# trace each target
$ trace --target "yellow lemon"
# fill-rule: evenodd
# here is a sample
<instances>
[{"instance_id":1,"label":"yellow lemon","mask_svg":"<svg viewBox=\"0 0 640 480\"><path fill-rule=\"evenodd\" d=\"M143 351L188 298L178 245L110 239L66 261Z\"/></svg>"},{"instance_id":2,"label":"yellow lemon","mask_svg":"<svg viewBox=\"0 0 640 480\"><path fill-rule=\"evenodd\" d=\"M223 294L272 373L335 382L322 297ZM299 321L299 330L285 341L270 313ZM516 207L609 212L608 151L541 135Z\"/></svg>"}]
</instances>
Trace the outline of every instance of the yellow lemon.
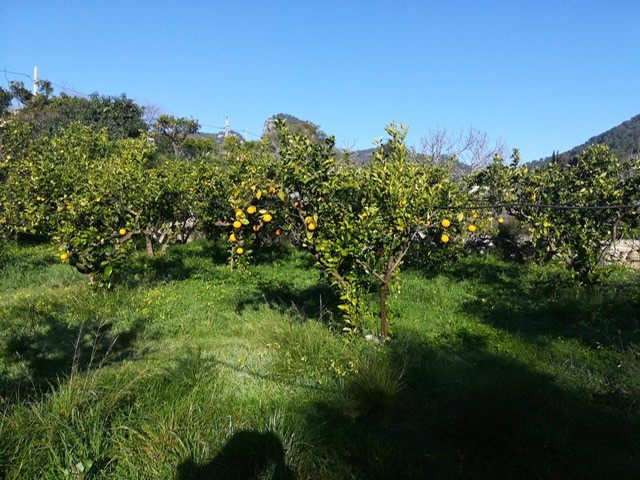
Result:
<instances>
[{"instance_id":1,"label":"yellow lemon","mask_svg":"<svg viewBox=\"0 0 640 480\"><path fill-rule=\"evenodd\" d=\"M235 243L236 241L237 243L237 238L235 234L233 232L229 237L229 239L230 241Z\"/></svg>"},{"instance_id":2,"label":"yellow lemon","mask_svg":"<svg viewBox=\"0 0 640 480\"><path fill-rule=\"evenodd\" d=\"M236 218L242 218L244 215L243 211L241 209L237 209L239 210L236 210L235 215Z\"/></svg>"},{"instance_id":3,"label":"yellow lemon","mask_svg":"<svg viewBox=\"0 0 640 480\"><path fill-rule=\"evenodd\" d=\"M263 221L267 223L269 223L272 219L272 215L268 213L266 213L263 217Z\"/></svg>"},{"instance_id":4,"label":"yellow lemon","mask_svg":"<svg viewBox=\"0 0 640 480\"><path fill-rule=\"evenodd\" d=\"M505 223L504 222L504 218L500 217L499 216L497 220L499 224Z\"/></svg>"},{"instance_id":5,"label":"yellow lemon","mask_svg":"<svg viewBox=\"0 0 640 480\"><path fill-rule=\"evenodd\" d=\"M233 227L237 229L240 229L242 227L242 223L239 221L237 220L233 222Z\"/></svg>"},{"instance_id":6,"label":"yellow lemon","mask_svg":"<svg viewBox=\"0 0 640 480\"><path fill-rule=\"evenodd\" d=\"M123 236L127 233L126 229L125 228L121 228L119 231L119 234Z\"/></svg>"},{"instance_id":7,"label":"yellow lemon","mask_svg":"<svg viewBox=\"0 0 640 480\"><path fill-rule=\"evenodd\" d=\"M256 213L256 207L254 206L249 206L247 209L247 213L251 215Z\"/></svg>"},{"instance_id":8,"label":"yellow lemon","mask_svg":"<svg viewBox=\"0 0 640 480\"><path fill-rule=\"evenodd\" d=\"M443 219L441 223L442 227L447 228L448 228L451 224L450 220L446 219Z\"/></svg>"},{"instance_id":9,"label":"yellow lemon","mask_svg":"<svg viewBox=\"0 0 640 480\"><path fill-rule=\"evenodd\" d=\"M448 243L450 240L449 236L447 234L443 234L441 237L441 241L444 243Z\"/></svg>"},{"instance_id":10,"label":"yellow lemon","mask_svg":"<svg viewBox=\"0 0 640 480\"><path fill-rule=\"evenodd\" d=\"M314 231L316 228L316 224L312 222L310 222L309 224L308 222L307 229L310 231Z\"/></svg>"},{"instance_id":11,"label":"yellow lemon","mask_svg":"<svg viewBox=\"0 0 640 480\"><path fill-rule=\"evenodd\" d=\"M242 255L244 252L243 248L242 247L238 247L236 250L236 252L238 255Z\"/></svg>"},{"instance_id":12,"label":"yellow lemon","mask_svg":"<svg viewBox=\"0 0 640 480\"><path fill-rule=\"evenodd\" d=\"M477 229L478 228L474 225L472 224L468 226L468 230L469 232L474 233Z\"/></svg>"},{"instance_id":13,"label":"yellow lemon","mask_svg":"<svg viewBox=\"0 0 640 480\"><path fill-rule=\"evenodd\" d=\"M67 260L69 256L67 255L69 254L65 252L60 254L60 258L62 261L66 261Z\"/></svg>"}]
</instances>

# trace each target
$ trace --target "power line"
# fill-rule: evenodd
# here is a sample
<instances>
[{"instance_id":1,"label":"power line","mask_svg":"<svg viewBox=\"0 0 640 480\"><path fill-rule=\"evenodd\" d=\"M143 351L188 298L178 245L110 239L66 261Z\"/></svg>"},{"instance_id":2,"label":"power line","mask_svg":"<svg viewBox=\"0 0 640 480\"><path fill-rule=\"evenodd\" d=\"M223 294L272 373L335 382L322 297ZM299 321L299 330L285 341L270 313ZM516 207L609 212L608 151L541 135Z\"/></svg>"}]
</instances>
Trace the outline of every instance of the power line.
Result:
<instances>
[{"instance_id":1,"label":"power line","mask_svg":"<svg viewBox=\"0 0 640 480\"><path fill-rule=\"evenodd\" d=\"M640 208L640 203L632 204L606 205L573 205L563 204L559 205L531 203L500 203L496 204L482 205L454 206L443 207L443 209L474 210L494 210L499 208L503 209L516 208L536 208L562 210L583 210L587 211L592 210L619 210Z\"/></svg>"},{"instance_id":2,"label":"power line","mask_svg":"<svg viewBox=\"0 0 640 480\"><path fill-rule=\"evenodd\" d=\"M222 130L224 129L224 127L215 125L201 124L200 125L204 127L214 128Z\"/></svg>"},{"instance_id":3,"label":"power line","mask_svg":"<svg viewBox=\"0 0 640 480\"><path fill-rule=\"evenodd\" d=\"M72 88L61 85L47 80L51 85L59 88L60 89L74 93L74 94L88 98L90 95L84 93L76 90ZM6 74L22 76L27 78L31 81L34 81L32 76L28 74L24 73L11 71L6 69L6 67L2 70L9 85L10 81Z\"/></svg>"},{"instance_id":4,"label":"power line","mask_svg":"<svg viewBox=\"0 0 640 480\"><path fill-rule=\"evenodd\" d=\"M5 78L9 79L5 76L8 74L15 75L24 76L28 78L32 81L33 81L32 77L30 75L23 73L10 71L6 69L6 66L3 70L5 77Z\"/></svg>"},{"instance_id":5,"label":"power line","mask_svg":"<svg viewBox=\"0 0 640 480\"><path fill-rule=\"evenodd\" d=\"M70 92L78 96L89 98L90 95L76 90L72 88L61 85L48 80L51 85L63 90ZM33 82L33 77L29 74L7 70L5 66L3 72L8 85L10 82L9 77L8 79L7 74L11 75L15 75L22 76L27 78ZM245 136L250 135L257 138L261 138L262 134L253 133L247 129L233 129L234 131L239 132L244 132ZM201 126L205 127L214 128L223 131L228 127L223 126L204 124L200 124Z\"/></svg>"},{"instance_id":6,"label":"power line","mask_svg":"<svg viewBox=\"0 0 640 480\"><path fill-rule=\"evenodd\" d=\"M262 136L261 134L257 134L249 131L245 129L232 128L230 129L236 132L243 132L248 135L251 135L258 138L261 138ZM201 123L200 125L203 127L213 128L221 130L222 132L227 127L223 126L205 124Z\"/></svg>"},{"instance_id":7,"label":"power line","mask_svg":"<svg viewBox=\"0 0 640 480\"><path fill-rule=\"evenodd\" d=\"M50 82L51 84L52 85L64 90L74 93L76 95L88 98L91 96L89 95L78 91L72 88L63 86L52 82Z\"/></svg>"},{"instance_id":8,"label":"power line","mask_svg":"<svg viewBox=\"0 0 640 480\"><path fill-rule=\"evenodd\" d=\"M257 137L257 138L261 138L263 136L261 135L247 131L248 130L244 130L245 134L251 135Z\"/></svg>"},{"instance_id":9,"label":"power line","mask_svg":"<svg viewBox=\"0 0 640 480\"><path fill-rule=\"evenodd\" d=\"M10 71L6 69L6 66L3 70L4 76L7 82L7 85L10 86L11 82L12 81L8 78L7 74L23 76L28 78L29 80L33 81L32 77L30 75L23 73Z\"/></svg>"}]
</instances>

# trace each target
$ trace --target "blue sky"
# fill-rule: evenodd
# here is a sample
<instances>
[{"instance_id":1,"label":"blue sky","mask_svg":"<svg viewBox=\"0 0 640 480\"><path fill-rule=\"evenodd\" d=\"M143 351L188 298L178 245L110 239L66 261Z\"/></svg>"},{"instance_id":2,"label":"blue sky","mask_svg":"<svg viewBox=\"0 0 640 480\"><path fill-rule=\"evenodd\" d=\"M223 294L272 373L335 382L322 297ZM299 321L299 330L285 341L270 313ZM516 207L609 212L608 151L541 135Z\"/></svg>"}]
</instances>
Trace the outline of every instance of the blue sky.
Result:
<instances>
[{"instance_id":1,"label":"blue sky","mask_svg":"<svg viewBox=\"0 0 640 480\"><path fill-rule=\"evenodd\" d=\"M288 113L313 122L335 137L339 147L370 148L375 138L384 136L384 127L392 120L409 125L408 144L420 149L420 139L438 127L453 131L473 127L520 150L525 161L549 155L552 150L566 150L640 113L640 0L567 0L333 1L312 2L258 1L75 1L32 0L28 2L4 1L0 3L0 69L31 74L37 64L40 77L83 93L124 94L142 104L150 103L171 114L199 119L204 131L216 131L228 115L233 129L260 134L265 119L279 112ZM29 79L4 73L0 78L6 88L8 80Z\"/></svg>"}]
</instances>

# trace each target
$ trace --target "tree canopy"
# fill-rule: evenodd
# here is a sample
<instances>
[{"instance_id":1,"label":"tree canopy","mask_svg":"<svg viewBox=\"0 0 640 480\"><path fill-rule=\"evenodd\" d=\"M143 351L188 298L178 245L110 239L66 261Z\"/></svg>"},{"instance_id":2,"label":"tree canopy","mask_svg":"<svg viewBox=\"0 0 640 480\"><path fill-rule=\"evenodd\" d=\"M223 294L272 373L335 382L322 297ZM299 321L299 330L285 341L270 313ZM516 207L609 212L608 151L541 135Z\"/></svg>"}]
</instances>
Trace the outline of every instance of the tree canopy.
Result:
<instances>
[{"instance_id":1,"label":"tree canopy","mask_svg":"<svg viewBox=\"0 0 640 480\"><path fill-rule=\"evenodd\" d=\"M38 83L39 92L35 95L25 87L23 82L11 82L9 90L0 88L0 115L7 115L11 109L12 104L17 104L14 110L16 118L29 122L33 127L33 133L38 136L60 134L70 123L78 123L89 127L96 132L106 128L109 139L137 138L146 128L143 118L144 109L124 94L117 96L106 96L94 93L86 97L72 96L62 93L58 96L53 96L53 89L50 82L41 79Z\"/></svg>"}]
</instances>

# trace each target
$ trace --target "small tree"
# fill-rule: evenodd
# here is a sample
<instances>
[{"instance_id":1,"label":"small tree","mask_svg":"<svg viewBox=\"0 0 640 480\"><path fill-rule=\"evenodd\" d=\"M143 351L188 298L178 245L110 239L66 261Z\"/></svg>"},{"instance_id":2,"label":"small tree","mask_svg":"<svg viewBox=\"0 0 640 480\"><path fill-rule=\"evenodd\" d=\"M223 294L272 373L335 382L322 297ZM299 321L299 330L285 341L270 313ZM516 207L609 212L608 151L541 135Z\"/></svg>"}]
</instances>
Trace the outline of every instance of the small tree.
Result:
<instances>
[{"instance_id":1,"label":"small tree","mask_svg":"<svg viewBox=\"0 0 640 480\"><path fill-rule=\"evenodd\" d=\"M506 153L506 147L503 141L499 139L493 142L489 139L487 133L471 127L466 131L462 130L456 134L444 128L437 128L431 131L421 139L423 153L429 161L437 165L442 165L454 160L470 165L474 170L485 167L494 157L504 157Z\"/></svg>"},{"instance_id":2,"label":"small tree","mask_svg":"<svg viewBox=\"0 0 640 480\"><path fill-rule=\"evenodd\" d=\"M631 204L637 200L637 181L633 163L622 163L604 145L596 145L588 148L571 163L556 162L542 168L530 168L515 161L509 166L497 161L474 174L473 181L486 190L478 189L479 198L489 203L504 203L507 211L528 227L531 238L542 259L561 258L582 283L592 283L598 279L598 267L608 246L619 237L628 223L634 220L632 208L618 208L624 204Z\"/></svg>"},{"instance_id":3,"label":"small tree","mask_svg":"<svg viewBox=\"0 0 640 480\"><path fill-rule=\"evenodd\" d=\"M388 300L399 270L408 251L415 242L435 231L446 244L452 239L457 228L446 209L457 203L459 196L445 169L416 163L409 158L404 140L407 128L393 124L386 128L390 138L386 143L380 144L371 163L361 168L337 162L334 157L332 138L321 144L313 142L307 137L292 134L280 123L280 160L284 172L282 176L293 210L292 219L305 230L301 245L315 256L319 266L333 281L340 291L346 331L354 332L358 329L363 315L367 315L369 293L372 288L377 289L381 337L387 338L389 331Z\"/></svg>"},{"instance_id":4,"label":"small tree","mask_svg":"<svg viewBox=\"0 0 640 480\"><path fill-rule=\"evenodd\" d=\"M0 87L0 117L1 117L8 113L13 99L13 96L11 92Z\"/></svg>"},{"instance_id":5,"label":"small tree","mask_svg":"<svg viewBox=\"0 0 640 480\"><path fill-rule=\"evenodd\" d=\"M182 117L178 118L170 115L163 114L158 117L154 126L158 136L169 141L173 149L173 153L175 157L182 157L183 150L185 141L189 135L195 134L200 129L200 124L195 120Z\"/></svg>"}]
</instances>

